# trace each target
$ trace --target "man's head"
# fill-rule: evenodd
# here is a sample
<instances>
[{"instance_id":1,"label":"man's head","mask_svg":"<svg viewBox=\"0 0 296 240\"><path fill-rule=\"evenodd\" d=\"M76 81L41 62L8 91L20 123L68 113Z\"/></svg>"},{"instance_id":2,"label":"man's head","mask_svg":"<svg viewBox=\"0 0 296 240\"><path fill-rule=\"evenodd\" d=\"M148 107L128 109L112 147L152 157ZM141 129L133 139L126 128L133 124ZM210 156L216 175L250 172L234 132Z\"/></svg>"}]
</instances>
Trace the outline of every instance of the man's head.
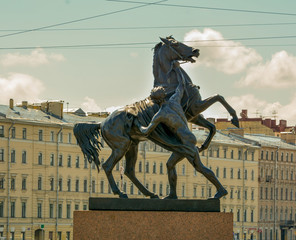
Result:
<instances>
[{"instance_id":1,"label":"man's head","mask_svg":"<svg viewBox=\"0 0 296 240\"><path fill-rule=\"evenodd\" d=\"M151 91L151 92L150 96L152 100L159 104L163 103L165 100L166 95L165 93L165 89L162 87L154 87Z\"/></svg>"}]
</instances>

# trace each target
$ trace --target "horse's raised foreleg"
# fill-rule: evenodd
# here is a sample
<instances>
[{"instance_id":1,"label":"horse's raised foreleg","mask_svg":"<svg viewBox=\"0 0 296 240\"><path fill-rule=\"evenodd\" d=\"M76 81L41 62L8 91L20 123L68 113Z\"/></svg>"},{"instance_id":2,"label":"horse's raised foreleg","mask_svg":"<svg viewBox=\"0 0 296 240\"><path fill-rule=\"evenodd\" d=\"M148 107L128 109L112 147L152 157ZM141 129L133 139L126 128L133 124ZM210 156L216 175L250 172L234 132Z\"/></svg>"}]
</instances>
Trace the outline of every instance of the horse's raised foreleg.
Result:
<instances>
[{"instance_id":1,"label":"horse's raised foreleg","mask_svg":"<svg viewBox=\"0 0 296 240\"><path fill-rule=\"evenodd\" d=\"M215 95L201 101L196 101L192 107L192 111L194 115L196 115L204 111L212 105L217 102L220 102L226 109L232 117L232 121L231 119L232 124L239 128L239 123L238 118L236 114L236 112L227 102L222 95Z\"/></svg>"},{"instance_id":2,"label":"horse's raised foreleg","mask_svg":"<svg viewBox=\"0 0 296 240\"><path fill-rule=\"evenodd\" d=\"M128 198L127 194L124 193L120 191L120 190L117 186L113 176L112 171L114 167L120 160L124 155L125 153L126 148L122 148L120 149L113 149L111 154L110 156L102 166L105 172L109 182L110 186L112 190L115 195L119 195L120 198Z\"/></svg>"},{"instance_id":3,"label":"horse's raised foreleg","mask_svg":"<svg viewBox=\"0 0 296 240\"><path fill-rule=\"evenodd\" d=\"M200 114L197 115L197 116L191 119L190 118L190 122L195 124L199 126L207 128L209 130L209 134L207 138L204 143L203 143L199 149L199 152L203 152L202 151L207 149L210 143L216 132L216 128L214 124L211 123L207 120Z\"/></svg>"},{"instance_id":4,"label":"horse's raised foreleg","mask_svg":"<svg viewBox=\"0 0 296 240\"><path fill-rule=\"evenodd\" d=\"M150 198L158 198L158 196L150 191L142 185L142 183L136 178L135 173L135 165L137 160L138 150L138 143L132 143L129 149L126 153L125 155L126 161L126 165L125 174L136 186L145 196L150 196Z\"/></svg>"},{"instance_id":5,"label":"horse's raised foreleg","mask_svg":"<svg viewBox=\"0 0 296 240\"><path fill-rule=\"evenodd\" d=\"M175 167L177 163L184 159L184 157L175 153L172 153L167 163L168 177L170 187L170 191L169 195L164 199L177 199L177 188L176 190L177 182L177 175Z\"/></svg>"}]
</instances>

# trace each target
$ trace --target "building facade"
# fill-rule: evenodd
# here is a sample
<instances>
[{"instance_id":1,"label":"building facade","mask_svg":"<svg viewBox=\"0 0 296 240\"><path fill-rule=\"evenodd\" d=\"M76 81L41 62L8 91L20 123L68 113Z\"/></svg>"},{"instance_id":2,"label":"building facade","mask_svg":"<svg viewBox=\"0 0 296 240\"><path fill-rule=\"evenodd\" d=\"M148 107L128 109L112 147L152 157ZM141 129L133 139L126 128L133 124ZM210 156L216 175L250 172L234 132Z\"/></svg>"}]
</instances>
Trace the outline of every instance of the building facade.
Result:
<instances>
[{"instance_id":1,"label":"building facade","mask_svg":"<svg viewBox=\"0 0 296 240\"><path fill-rule=\"evenodd\" d=\"M72 131L74 122L97 122L103 120L98 117L71 114L61 113L60 103L52 104L35 105L31 109L27 104L18 107L12 106L0 106L0 237L8 239L73 239L73 210L88 210L88 197L114 197L108 184L107 179L103 171L98 174L94 164L89 164L84 158L77 144ZM201 159L202 163L212 169L222 184L228 190L229 194L221 200L221 211L234 213L234 239L258 239L258 216L259 212L258 201L258 172L259 168L258 163L260 149L255 141L247 142L218 132L207 150L201 153ZM169 186L167 176L166 163L170 155L168 151L148 141L140 143L136 172L138 179L150 190L162 197L169 193ZM185 159L176 166L178 177L177 191L179 198L188 199L206 199L215 195L215 187L193 169L190 163ZM115 180L120 189L128 194L130 198L140 198L144 197L123 173L125 164L124 159L115 166L113 173ZM111 150L105 145L100 154L101 165L110 156ZM200 145L206 138L207 134L204 130L193 131ZM49 111L54 108L54 112Z\"/></svg>"}]
</instances>

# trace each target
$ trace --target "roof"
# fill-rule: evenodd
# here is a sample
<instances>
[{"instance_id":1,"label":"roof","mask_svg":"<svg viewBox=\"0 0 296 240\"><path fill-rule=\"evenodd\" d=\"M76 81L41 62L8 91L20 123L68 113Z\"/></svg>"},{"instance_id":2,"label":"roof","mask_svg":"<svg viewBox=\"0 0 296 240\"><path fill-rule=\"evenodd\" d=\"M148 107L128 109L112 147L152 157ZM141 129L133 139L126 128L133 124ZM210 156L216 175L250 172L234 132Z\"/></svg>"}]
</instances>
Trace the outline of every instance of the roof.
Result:
<instances>
[{"instance_id":1,"label":"roof","mask_svg":"<svg viewBox=\"0 0 296 240\"><path fill-rule=\"evenodd\" d=\"M287 149L296 150L296 146L291 144L289 144L282 140L281 138L273 136L270 136L262 134L245 134L244 137L258 142L263 146L272 147L278 147Z\"/></svg>"}]
</instances>

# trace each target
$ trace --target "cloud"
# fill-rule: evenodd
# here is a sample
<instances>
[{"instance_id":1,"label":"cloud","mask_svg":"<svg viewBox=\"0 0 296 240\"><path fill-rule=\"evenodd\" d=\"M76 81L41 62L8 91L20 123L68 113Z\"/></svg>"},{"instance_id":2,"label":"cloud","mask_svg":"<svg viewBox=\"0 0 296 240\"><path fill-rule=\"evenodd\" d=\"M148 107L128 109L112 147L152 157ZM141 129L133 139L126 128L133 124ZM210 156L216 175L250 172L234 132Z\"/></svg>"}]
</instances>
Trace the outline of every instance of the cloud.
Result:
<instances>
[{"instance_id":1,"label":"cloud","mask_svg":"<svg viewBox=\"0 0 296 240\"><path fill-rule=\"evenodd\" d=\"M81 104L83 110L87 112L101 112L102 110L97 104L94 99L90 98L87 96L83 99L86 101Z\"/></svg>"},{"instance_id":2,"label":"cloud","mask_svg":"<svg viewBox=\"0 0 296 240\"><path fill-rule=\"evenodd\" d=\"M290 55L285 51L275 53L272 57L271 60L266 62L265 64L262 63L252 67L248 70L247 75L239 81L237 85L242 87L243 86L263 87L280 88L285 88L293 86L296 86L296 57Z\"/></svg>"},{"instance_id":3,"label":"cloud","mask_svg":"<svg viewBox=\"0 0 296 240\"><path fill-rule=\"evenodd\" d=\"M16 102L20 102L24 100L32 102L38 101L41 93L44 89L44 87L43 83L39 80L28 75L22 74L12 73L14 74L11 74L7 77L1 77L0 75L0 87L1 91L0 98L0 102L7 105L10 98L13 98Z\"/></svg>"},{"instance_id":4,"label":"cloud","mask_svg":"<svg viewBox=\"0 0 296 240\"><path fill-rule=\"evenodd\" d=\"M256 98L253 94L248 94L248 95L228 97L227 102L231 104L232 107L236 110L238 115L242 109L248 109L248 117L258 117L263 116L261 117L271 118L275 115L279 119L283 119L288 120L288 125L292 125L296 124L296 93L292 98L290 102L286 105L282 105L281 103L277 102L270 103L264 100Z\"/></svg>"},{"instance_id":5,"label":"cloud","mask_svg":"<svg viewBox=\"0 0 296 240\"><path fill-rule=\"evenodd\" d=\"M240 43L224 39L221 33L211 29L207 28L202 32L197 30L193 30L186 34L183 41L189 41L190 45L196 48L200 49L200 56L197 61L199 63L208 67L213 67L219 71L228 74L236 74L241 72L245 70L249 65L258 63L262 58L254 49L248 48L244 46ZM218 40L225 40L223 41L216 41Z\"/></svg>"},{"instance_id":6,"label":"cloud","mask_svg":"<svg viewBox=\"0 0 296 240\"><path fill-rule=\"evenodd\" d=\"M65 60L64 56L60 54L50 53L52 54L46 54L43 49L38 48L32 51L30 54L26 55L18 53L9 53L5 55L0 58L0 64L5 67L8 67L18 65L22 65L34 67L37 66L47 64L51 61L53 61L60 62Z\"/></svg>"}]
</instances>

